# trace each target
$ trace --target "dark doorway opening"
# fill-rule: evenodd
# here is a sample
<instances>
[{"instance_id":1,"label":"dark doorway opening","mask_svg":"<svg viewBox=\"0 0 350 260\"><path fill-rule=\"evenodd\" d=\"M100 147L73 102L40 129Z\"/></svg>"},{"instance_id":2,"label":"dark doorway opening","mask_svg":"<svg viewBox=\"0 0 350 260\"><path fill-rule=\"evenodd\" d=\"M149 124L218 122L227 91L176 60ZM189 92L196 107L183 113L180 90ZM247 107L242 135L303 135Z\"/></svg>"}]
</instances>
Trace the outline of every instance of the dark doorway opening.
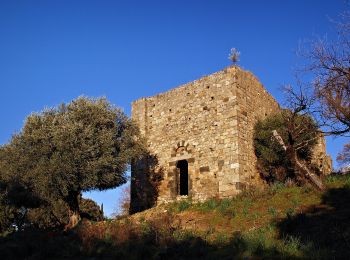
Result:
<instances>
[{"instance_id":1,"label":"dark doorway opening","mask_svg":"<svg viewBox=\"0 0 350 260\"><path fill-rule=\"evenodd\" d=\"M185 160L179 160L177 164L177 169L178 167L180 171L179 186L179 195L188 195L188 162Z\"/></svg>"}]
</instances>

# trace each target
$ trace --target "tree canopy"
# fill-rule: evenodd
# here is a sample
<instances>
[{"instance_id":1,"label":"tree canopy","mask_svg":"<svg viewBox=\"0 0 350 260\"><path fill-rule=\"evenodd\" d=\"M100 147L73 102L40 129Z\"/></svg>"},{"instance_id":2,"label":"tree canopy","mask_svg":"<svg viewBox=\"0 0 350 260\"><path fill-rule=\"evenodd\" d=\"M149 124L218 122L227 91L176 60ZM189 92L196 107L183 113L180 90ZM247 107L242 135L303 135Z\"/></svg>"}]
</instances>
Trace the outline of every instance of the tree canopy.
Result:
<instances>
[{"instance_id":1,"label":"tree canopy","mask_svg":"<svg viewBox=\"0 0 350 260\"><path fill-rule=\"evenodd\" d=\"M68 205L72 215L79 217L79 197L82 192L96 189L103 190L123 185L127 180L125 173L131 160L139 155L143 150L142 142L138 140L138 129L125 114L122 110L112 105L104 98L93 99L85 97L80 97L72 102L29 115L26 120L23 128L18 134L14 135L10 142L0 148L0 167L3 189L8 193L15 192L16 196L9 196L17 206L34 207L41 205L48 205L52 202L61 199Z\"/></svg>"}]
</instances>

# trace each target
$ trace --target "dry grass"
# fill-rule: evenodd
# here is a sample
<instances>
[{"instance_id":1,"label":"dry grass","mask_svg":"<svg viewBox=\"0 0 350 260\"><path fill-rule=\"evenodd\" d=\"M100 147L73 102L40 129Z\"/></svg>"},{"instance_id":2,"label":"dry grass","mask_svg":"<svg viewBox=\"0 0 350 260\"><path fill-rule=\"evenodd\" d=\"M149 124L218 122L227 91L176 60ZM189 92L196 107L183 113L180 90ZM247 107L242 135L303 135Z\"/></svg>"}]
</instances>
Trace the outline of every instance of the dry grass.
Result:
<instances>
[{"instance_id":1,"label":"dry grass","mask_svg":"<svg viewBox=\"0 0 350 260\"><path fill-rule=\"evenodd\" d=\"M190 201L181 202L154 209L115 221L93 222L84 221L72 233L48 235L47 231L28 231L7 236L0 241L0 259L47 259L96 257L100 259L120 258L135 259L226 259L250 257L269 258L312 258L316 259L340 258L348 256L350 252L350 176L330 176L326 182L328 190L322 193L307 187L286 187L282 185L276 185L265 191L248 191L235 198L227 200L210 200L203 203L195 204Z\"/></svg>"}]
</instances>

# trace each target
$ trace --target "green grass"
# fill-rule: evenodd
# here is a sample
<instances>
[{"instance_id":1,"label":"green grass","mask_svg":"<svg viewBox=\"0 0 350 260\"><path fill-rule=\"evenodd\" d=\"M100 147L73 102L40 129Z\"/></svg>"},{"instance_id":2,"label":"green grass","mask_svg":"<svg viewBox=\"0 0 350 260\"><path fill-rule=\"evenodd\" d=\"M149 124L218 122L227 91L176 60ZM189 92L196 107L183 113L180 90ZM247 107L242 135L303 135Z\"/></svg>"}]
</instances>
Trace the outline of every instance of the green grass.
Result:
<instances>
[{"instance_id":1,"label":"green grass","mask_svg":"<svg viewBox=\"0 0 350 260\"><path fill-rule=\"evenodd\" d=\"M350 174L346 174L348 175L334 175L328 176L325 180L326 185L331 188L336 188L343 187L345 186L350 188Z\"/></svg>"},{"instance_id":2,"label":"green grass","mask_svg":"<svg viewBox=\"0 0 350 260\"><path fill-rule=\"evenodd\" d=\"M308 187L286 186L282 184L275 184L265 191L255 190L247 191L232 199L213 199L200 203L194 203L190 200L183 200L167 205L168 211L149 218L142 215L137 222L127 218L118 221L98 222L83 222L74 230L67 234L57 233L52 234L44 230L28 230L7 235L0 238L0 259L57 259L68 258L81 259L92 258L105 259L116 258L139 259L226 259L259 258L268 259L272 258L285 259L297 258L314 259L340 259L348 257L350 251L350 176L330 176L325 179L327 190L323 193ZM190 225L180 224L183 219L189 219L197 223Z\"/></svg>"},{"instance_id":3,"label":"green grass","mask_svg":"<svg viewBox=\"0 0 350 260\"><path fill-rule=\"evenodd\" d=\"M350 239L348 224L350 224L350 212L343 209L350 209L350 200L340 198L344 196L347 197L350 192L350 175L345 176L335 175L324 178L328 190L323 193L315 190L309 186L300 187L296 186L286 186L281 183L276 183L264 191L247 191L232 199L211 199L201 203L193 203L183 212L198 212L204 215L208 215L208 224L217 226L221 223L228 223L226 227L227 232L219 231L213 232L213 227L207 230L204 236L206 240L220 244L227 243L233 239L238 243L244 244L245 248L242 254L246 256L256 255L266 257L276 255L283 258L294 257L304 257L317 259L330 257L334 254L334 250L342 245L342 249L338 250L340 257L345 255L344 252L350 253L349 243ZM331 229L335 222L345 228L339 232L347 239L331 235L335 232ZM233 234L227 236L229 230L238 230L240 234L238 241ZM334 238L331 242L325 243L330 237ZM306 229L312 229L310 233L302 231ZM298 232L292 231L295 226ZM322 234L322 227L326 234Z\"/></svg>"}]
</instances>

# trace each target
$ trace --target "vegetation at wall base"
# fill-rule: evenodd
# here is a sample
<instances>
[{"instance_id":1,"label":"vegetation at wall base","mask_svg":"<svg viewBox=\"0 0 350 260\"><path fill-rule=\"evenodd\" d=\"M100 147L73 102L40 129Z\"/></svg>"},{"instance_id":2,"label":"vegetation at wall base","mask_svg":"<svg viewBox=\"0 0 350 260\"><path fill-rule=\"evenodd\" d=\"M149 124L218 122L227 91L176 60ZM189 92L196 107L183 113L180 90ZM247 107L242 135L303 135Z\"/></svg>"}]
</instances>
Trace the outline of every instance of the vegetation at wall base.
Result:
<instances>
[{"instance_id":1,"label":"vegetation at wall base","mask_svg":"<svg viewBox=\"0 0 350 260\"><path fill-rule=\"evenodd\" d=\"M307 168L314 168L317 173L317 168L311 164L312 152L314 147L317 143L318 133L318 129L313 119L308 115L301 115L290 110L284 109L277 113L270 115L263 120L258 121L254 130L254 145L255 153L258 159L257 168L262 178L271 183L277 181L284 182L289 179L299 183L305 183L306 173L302 172L298 169L296 161L300 159Z\"/></svg>"},{"instance_id":2,"label":"vegetation at wall base","mask_svg":"<svg viewBox=\"0 0 350 260\"><path fill-rule=\"evenodd\" d=\"M154 208L122 219L96 222L84 220L74 229L65 233L52 230L30 229L3 235L0 239L0 259L54 259L69 258L78 259L93 258L104 259L117 258L140 259L226 259L250 257L256 257L264 259L275 258L340 259L348 256L350 252L350 175L331 175L325 181L328 190L321 192L307 186L287 186L279 182L264 190L249 190L234 198L221 200L213 199L200 203L194 203L189 200L182 201Z\"/></svg>"}]
</instances>

